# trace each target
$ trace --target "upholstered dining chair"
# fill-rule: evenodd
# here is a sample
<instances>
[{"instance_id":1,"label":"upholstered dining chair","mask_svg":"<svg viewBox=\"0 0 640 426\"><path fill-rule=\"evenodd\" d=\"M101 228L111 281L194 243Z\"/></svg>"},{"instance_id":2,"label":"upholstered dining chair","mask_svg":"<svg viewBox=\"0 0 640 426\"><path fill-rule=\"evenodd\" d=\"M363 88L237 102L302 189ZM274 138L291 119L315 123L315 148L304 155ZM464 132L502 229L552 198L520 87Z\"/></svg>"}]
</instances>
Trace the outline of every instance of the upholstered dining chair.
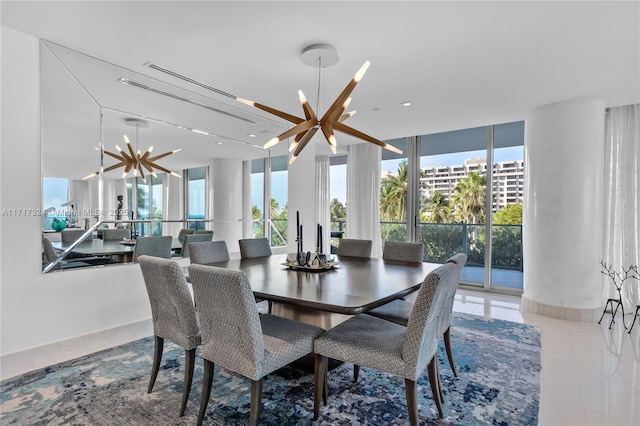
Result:
<instances>
[{"instance_id":1,"label":"upholstered dining chair","mask_svg":"<svg viewBox=\"0 0 640 426\"><path fill-rule=\"evenodd\" d=\"M190 234L186 235L179 253L176 253L177 256L188 258L190 257L189 246L191 243L200 242L212 241L213 233L206 233L204 234Z\"/></svg>"},{"instance_id":2,"label":"upholstered dining chair","mask_svg":"<svg viewBox=\"0 0 640 426\"><path fill-rule=\"evenodd\" d=\"M252 239L240 239L239 243L241 258L243 259L248 258L263 257L272 255L271 247L267 238L256 238Z\"/></svg>"},{"instance_id":3,"label":"upholstered dining chair","mask_svg":"<svg viewBox=\"0 0 640 426\"><path fill-rule=\"evenodd\" d=\"M447 288L455 278L455 264L449 263L440 266L426 276L418 292L415 304L406 327L365 314L356 315L326 332L315 340L314 349L316 360L316 392L314 402L314 418L318 417L320 398L317 391L324 388L327 371L327 359L332 358L404 377L409 419L412 426L419 424L416 382L426 368L428 372L433 398L436 404L440 418L444 418L441 400L441 392L437 367L437 352L438 344L437 331L439 319L446 300Z\"/></svg>"},{"instance_id":4,"label":"upholstered dining chair","mask_svg":"<svg viewBox=\"0 0 640 426\"><path fill-rule=\"evenodd\" d=\"M203 242L198 242L190 243L189 248L190 262L193 264L209 264L217 262L229 260L230 257L227 246L225 241L207 241Z\"/></svg>"},{"instance_id":5,"label":"upholstered dining chair","mask_svg":"<svg viewBox=\"0 0 640 426\"><path fill-rule=\"evenodd\" d=\"M336 254L339 256L347 256L352 257L371 258L372 240L348 239L342 238L339 243Z\"/></svg>"},{"instance_id":6,"label":"upholstered dining chair","mask_svg":"<svg viewBox=\"0 0 640 426\"><path fill-rule=\"evenodd\" d=\"M184 228L180 230L177 238L181 243L183 242L186 235L194 234L195 232L195 230L194 229L190 229Z\"/></svg>"},{"instance_id":7,"label":"upholstered dining chair","mask_svg":"<svg viewBox=\"0 0 640 426\"><path fill-rule=\"evenodd\" d=\"M143 255L138 258L149 298L152 314L155 341L154 356L151 376L147 392L151 393L159 371L165 338L185 349L185 369L182 398L179 415L183 417L191 388L195 361L196 347L201 344L201 337L194 302L184 275L179 265L171 260Z\"/></svg>"},{"instance_id":8,"label":"upholstered dining chair","mask_svg":"<svg viewBox=\"0 0 640 426\"><path fill-rule=\"evenodd\" d=\"M45 237L42 238L43 248L43 268L44 268L57 259L59 256L55 249L49 240ZM90 263L85 262L78 260L71 261L64 259L56 265L52 270L68 269L73 268L80 267L84 267L95 266Z\"/></svg>"},{"instance_id":9,"label":"upholstered dining chair","mask_svg":"<svg viewBox=\"0 0 640 426\"><path fill-rule=\"evenodd\" d=\"M88 231L82 229L70 229L66 228L60 232L61 238L62 243L72 243L79 239L83 234ZM93 234L89 232L89 235L82 241L89 241L93 240Z\"/></svg>"},{"instance_id":10,"label":"upholstered dining chair","mask_svg":"<svg viewBox=\"0 0 640 426\"><path fill-rule=\"evenodd\" d=\"M140 256L145 255L168 259L171 257L172 236L151 236L149 237L138 237L135 244L133 254L133 262L137 262Z\"/></svg>"},{"instance_id":11,"label":"upholstered dining chair","mask_svg":"<svg viewBox=\"0 0 640 426\"><path fill-rule=\"evenodd\" d=\"M258 313L249 281L243 272L203 265L191 264L189 268L189 275L193 287L195 302L198 307L202 333L202 355L204 359L204 374L200 408L197 424L201 424L205 416L212 385L215 364L235 372L251 380L251 399L249 425L257 425L260 413L263 378L272 372L287 365L296 360L313 352L313 340L325 330L318 327L278 316Z\"/></svg>"},{"instance_id":12,"label":"upholstered dining chair","mask_svg":"<svg viewBox=\"0 0 640 426\"><path fill-rule=\"evenodd\" d=\"M448 359L450 366L455 377L457 377L457 374L452 354L450 334L451 329L453 305L455 300L455 296L467 257L465 253L458 253L447 260L445 264L455 264L455 273L454 278L449 284L447 288L447 296L438 327L438 336L443 338ZM366 312L370 315L390 321L394 323L406 326L413 308L414 304L403 300L396 300ZM357 367L354 370L354 376L357 381Z\"/></svg>"},{"instance_id":13,"label":"upholstered dining chair","mask_svg":"<svg viewBox=\"0 0 640 426\"><path fill-rule=\"evenodd\" d=\"M131 230L127 229L105 229L101 231L103 235L103 240L107 241L110 240L120 240L120 241L124 238L131 239Z\"/></svg>"},{"instance_id":14,"label":"upholstered dining chair","mask_svg":"<svg viewBox=\"0 0 640 426\"><path fill-rule=\"evenodd\" d=\"M406 262L423 262L424 258L424 247L422 243L391 241L386 241L383 250L382 258L386 260Z\"/></svg>"},{"instance_id":15,"label":"upholstered dining chair","mask_svg":"<svg viewBox=\"0 0 640 426\"><path fill-rule=\"evenodd\" d=\"M199 229L197 231L196 229L196 234L213 234L214 232L213 230Z\"/></svg>"}]
</instances>

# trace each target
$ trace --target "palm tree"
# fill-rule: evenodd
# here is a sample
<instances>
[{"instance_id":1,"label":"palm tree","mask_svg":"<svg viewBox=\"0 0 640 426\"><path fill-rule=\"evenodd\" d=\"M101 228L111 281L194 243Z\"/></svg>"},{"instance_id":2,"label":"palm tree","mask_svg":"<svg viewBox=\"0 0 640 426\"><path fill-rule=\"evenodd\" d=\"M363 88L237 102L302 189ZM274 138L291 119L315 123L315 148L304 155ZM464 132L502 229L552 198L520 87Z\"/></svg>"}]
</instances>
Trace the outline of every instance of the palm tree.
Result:
<instances>
[{"instance_id":1,"label":"palm tree","mask_svg":"<svg viewBox=\"0 0 640 426\"><path fill-rule=\"evenodd\" d=\"M440 190L436 190L432 196L427 199L427 207L428 211L426 217L426 221L430 223L444 223L449 222L449 218L451 213L451 210L449 206L449 202Z\"/></svg>"},{"instance_id":2,"label":"palm tree","mask_svg":"<svg viewBox=\"0 0 640 426\"><path fill-rule=\"evenodd\" d=\"M383 219L392 222L402 222L406 221L406 205L408 186L407 180L408 178L406 161L399 164L397 174L390 174L382 179L382 183L380 197L380 212Z\"/></svg>"},{"instance_id":3,"label":"palm tree","mask_svg":"<svg viewBox=\"0 0 640 426\"><path fill-rule=\"evenodd\" d=\"M481 175L477 172L472 172L465 178L461 179L455 188L451 198L456 215L460 221L474 224L479 223L484 217L486 190L486 177Z\"/></svg>"}]
</instances>

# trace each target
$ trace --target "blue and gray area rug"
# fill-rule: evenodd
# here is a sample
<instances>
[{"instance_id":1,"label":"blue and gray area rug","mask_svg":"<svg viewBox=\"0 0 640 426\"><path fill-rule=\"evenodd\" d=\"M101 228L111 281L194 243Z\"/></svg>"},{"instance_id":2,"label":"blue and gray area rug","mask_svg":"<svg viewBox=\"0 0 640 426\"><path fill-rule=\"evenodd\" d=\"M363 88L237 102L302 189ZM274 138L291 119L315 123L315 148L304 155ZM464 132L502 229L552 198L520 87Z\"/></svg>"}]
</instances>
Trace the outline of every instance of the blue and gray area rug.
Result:
<instances>
[{"instance_id":1,"label":"blue and gray area rug","mask_svg":"<svg viewBox=\"0 0 640 426\"><path fill-rule=\"evenodd\" d=\"M1 382L0 424L37 425L195 425L201 392L202 362L198 355L191 395L184 418L178 417L184 370L184 350L166 341L162 366L152 394L146 393L152 361L153 341L151 337L69 361ZM486 321L476 316L455 314L452 330L452 346L459 377L454 377L448 365L443 347L439 348L440 371L444 395L444 419L438 419L426 372L419 382L418 395L420 423L428 425L534 425L538 423L541 359L539 332L531 326L498 320ZM352 364L344 364L329 373L329 405L321 407L321 415L315 425L408 425L404 379L365 368L361 369L359 382L353 382ZM311 425L313 405L313 376L290 368L268 376L264 382L260 425ZM250 398L250 381L231 372L217 367L204 425L242 425L248 422Z\"/></svg>"}]
</instances>

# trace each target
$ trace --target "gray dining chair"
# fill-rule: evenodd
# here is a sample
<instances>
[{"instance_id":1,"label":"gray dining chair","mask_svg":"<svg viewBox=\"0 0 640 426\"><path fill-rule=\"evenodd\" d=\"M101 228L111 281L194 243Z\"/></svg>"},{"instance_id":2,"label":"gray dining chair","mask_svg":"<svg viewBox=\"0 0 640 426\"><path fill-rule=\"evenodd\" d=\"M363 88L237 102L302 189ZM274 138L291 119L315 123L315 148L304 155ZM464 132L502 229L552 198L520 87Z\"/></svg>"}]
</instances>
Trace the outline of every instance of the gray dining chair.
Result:
<instances>
[{"instance_id":1,"label":"gray dining chair","mask_svg":"<svg viewBox=\"0 0 640 426\"><path fill-rule=\"evenodd\" d=\"M324 389L327 372L328 358L335 359L374 369L391 374L402 376L405 380L405 388L410 424L414 426L419 424L416 382L427 368L433 399L436 404L440 418L443 418L440 386L437 363L438 340L437 335L439 319L447 297L447 288L455 278L455 264L447 263L437 268L426 276L418 292L415 304L406 327L401 325L365 314L355 316L327 331L315 340L314 347L316 362L315 377L314 419L318 419L320 399L318 391Z\"/></svg>"},{"instance_id":2,"label":"gray dining chair","mask_svg":"<svg viewBox=\"0 0 640 426\"><path fill-rule=\"evenodd\" d=\"M203 265L191 264L188 268L202 327L202 355L204 359L204 373L199 414L197 424L201 424L205 416L212 385L215 364L235 372L251 380L251 399L249 421L249 425L257 425L260 415L263 378L269 374L313 352L313 340L325 331L319 327L277 316L258 313L250 283L243 272Z\"/></svg>"},{"instance_id":3,"label":"gray dining chair","mask_svg":"<svg viewBox=\"0 0 640 426\"><path fill-rule=\"evenodd\" d=\"M79 239L83 234L88 231L81 229L69 229L67 228L60 232L61 238L62 243L72 243ZM89 235L82 241L89 241L93 240L93 234L89 232Z\"/></svg>"},{"instance_id":4,"label":"gray dining chair","mask_svg":"<svg viewBox=\"0 0 640 426\"><path fill-rule=\"evenodd\" d=\"M196 234L213 234L214 232L213 230L199 229L197 231L196 229Z\"/></svg>"},{"instance_id":5,"label":"gray dining chair","mask_svg":"<svg viewBox=\"0 0 640 426\"><path fill-rule=\"evenodd\" d=\"M172 236L151 236L147 237L138 237L134 246L132 261L137 263L139 256L145 255L162 258L169 259L171 256Z\"/></svg>"},{"instance_id":6,"label":"gray dining chair","mask_svg":"<svg viewBox=\"0 0 640 426\"><path fill-rule=\"evenodd\" d=\"M227 246L225 241L207 241L203 242L198 242L190 243L189 248L190 262L193 264L211 264L217 262L229 260L230 257Z\"/></svg>"},{"instance_id":7,"label":"gray dining chair","mask_svg":"<svg viewBox=\"0 0 640 426\"><path fill-rule=\"evenodd\" d=\"M339 243L336 254L339 256L347 256L352 257L371 258L372 240L350 239L346 239L342 238Z\"/></svg>"},{"instance_id":8,"label":"gray dining chair","mask_svg":"<svg viewBox=\"0 0 640 426\"><path fill-rule=\"evenodd\" d=\"M151 393L157 377L162 357L164 342L165 338L185 349L185 368L182 398L179 415L183 416L185 411L192 383L195 360L196 347L201 344L200 330L193 300L186 280L180 266L174 261L157 257L142 255L138 259L149 298L152 314L155 341L152 371L147 391Z\"/></svg>"},{"instance_id":9,"label":"gray dining chair","mask_svg":"<svg viewBox=\"0 0 640 426\"><path fill-rule=\"evenodd\" d=\"M180 230L177 238L181 243L183 242L186 235L194 234L195 232L195 230L194 229L190 229L184 228Z\"/></svg>"},{"instance_id":10,"label":"gray dining chair","mask_svg":"<svg viewBox=\"0 0 640 426\"><path fill-rule=\"evenodd\" d=\"M42 238L43 248L43 269L58 258L60 256L49 240L45 237ZM52 270L68 269L73 268L94 266L93 264L85 262L78 260L68 260L64 259L56 265Z\"/></svg>"},{"instance_id":11,"label":"gray dining chair","mask_svg":"<svg viewBox=\"0 0 640 426\"><path fill-rule=\"evenodd\" d=\"M272 252L267 238L254 238L252 239L240 239L239 244L241 257L242 259L260 257L271 256Z\"/></svg>"},{"instance_id":12,"label":"gray dining chair","mask_svg":"<svg viewBox=\"0 0 640 426\"><path fill-rule=\"evenodd\" d=\"M447 296L438 327L438 338L443 338L448 359L451 369L455 377L457 377L454 360L452 355L451 340L450 335L451 329L453 307L456 293L467 258L465 253L459 253L446 260L445 264L455 264L455 273L454 278L449 284L447 288ZM406 326L412 311L414 307L413 303L401 300L395 300L391 302L374 309L367 312L370 315L401 325ZM354 370L354 378L357 378L357 367Z\"/></svg>"},{"instance_id":13,"label":"gray dining chair","mask_svg":"<svg viewBox=\"0 0 640 426\"><path fill-rule=\"evenodd\" d=\"M203 234L189 234L185 236L181 249L175 255L179 257L189 258L190 256L189 249L189 245L196 242L203 242L212 241L213 233L207 233Z\"/></svg>"},{"instance_id":14,"label":"gray dining chair","mask_svg":"<svg viewBox=\"0 0 640 426\"><path fill-rule=\"evenodd\" d=\"M424 258L424 245L421 243L408 242L390 241L386 241L384 246L382 258L386 260L406 262L423 262Z\"/></svg>"},{"instance_id":15,"label":"gray dining chair","mask_svg":"<svg viewBox=\"0 0 640 426\"><path fill-rule=\"evenodd\" d=\"M131 230L127 229L102 229L103 240L107 241L112 240L123 240L123 238L130 239L131 237Z\"/></svg>"}]
</instances>

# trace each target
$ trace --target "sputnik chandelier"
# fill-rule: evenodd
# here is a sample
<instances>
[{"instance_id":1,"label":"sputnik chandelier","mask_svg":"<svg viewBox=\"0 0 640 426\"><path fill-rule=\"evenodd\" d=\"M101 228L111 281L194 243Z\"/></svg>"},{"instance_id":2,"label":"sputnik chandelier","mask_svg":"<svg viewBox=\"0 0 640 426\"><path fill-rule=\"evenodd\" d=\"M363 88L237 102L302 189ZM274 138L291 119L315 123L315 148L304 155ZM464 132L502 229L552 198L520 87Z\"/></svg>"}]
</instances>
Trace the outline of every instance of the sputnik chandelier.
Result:
<instances>
[{"instance_id":1,"label":"sputnik chandelier","mask_svg":"<svg viewBox=\"0 0 640 426\"><path fill-rule=\"evenodd\" d=\"M115 144L118 154L104 150L104 153L120 161L119 162L103 170L104 173L114 170L121 167L124 167L122 178L126 177L130 171L133 171L133 175L137 176L138 172L142 178L144 183L148 183L144 174L143 167L154 177L157 177L155 170L158 170L180 178L180 175L154 163L158 160L174 153L181 151L181 149L176 149L150 158L153 147L151 145L143 155L139 149L136 153L132 147L127 135L123 136L128 149L128 153ZM125 124L136 127L135 136L136 149L137 149L138 127L147 127L148 123L144 120L131 118L126 118ZM94 172L83 179L88 179L99 174L99 172Z\"/></svg>"},{"instance_id":2,"label":"sputnik chandelier","mask_svg":"<svg viewBox=\"0 0 640 426\"><path fill-rule=\"evenodd\" d=\"M369 67L370 62L366 61L341 93L335 100L319 120L302 91L297 92L305 115L304 119L246 99L236 98L239 102L262 110L279 117L296 125L263 145L265 149L273 146L286 139L295 135L294 141L289 148L289 152L294 151L288 163L293 163L304 148L319 129L323 132L331 150L335 154L337 145L334 130L339 131L374 144L393 152L402 154L401 150L344 124L345 120L354 115L356 111L344 113L351 100L350 95ZM319 75L322 68L333 65L338 62L338 56L335 48L329 45L321 44L314 44L304 49L302 53L302 60L308 65L317 66ZM318 96L319 92L320 78L318 78Z\"/></svg>"}]
</instances>

